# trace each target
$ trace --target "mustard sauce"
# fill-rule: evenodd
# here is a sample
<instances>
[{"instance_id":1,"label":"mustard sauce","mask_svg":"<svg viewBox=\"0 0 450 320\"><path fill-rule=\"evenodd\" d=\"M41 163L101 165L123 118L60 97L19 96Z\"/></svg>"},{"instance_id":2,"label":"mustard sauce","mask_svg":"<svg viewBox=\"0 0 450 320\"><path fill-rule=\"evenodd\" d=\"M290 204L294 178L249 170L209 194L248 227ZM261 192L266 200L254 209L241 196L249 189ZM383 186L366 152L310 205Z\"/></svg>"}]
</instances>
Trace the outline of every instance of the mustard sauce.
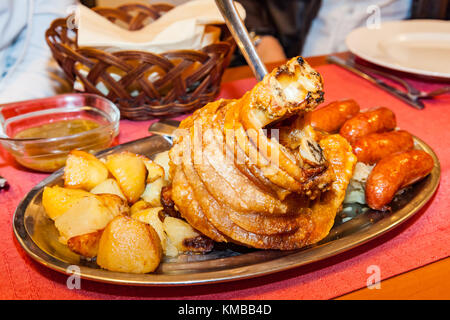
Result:
<instances>
[{"instance_id":1,"label":"mustard sauce","mask_svg":"<svg viewBox=\"0 0 450 320\"><path fill-rule=\"evenodd\" d=\"M51 138L62 137L79 133L91 130L99 127L101 125L94 121L86 119L74 119L72 120L68 120L58 121L37 126L25 129L17 133L14 137L15 139L34 138Z\"/></svg>"},{"instance_id":2,"label":"mustard sauce","mask_svg":"<svg viewBox=\"0 0 450 320\"><path fill-rule=\"evenodd\" d=\"M91 120L85 119L73 119L71 120L64 120L48 123L25 129L14 135L16 139L36 138L47 139L61 137L65 137L79 133L86 132L84 135L64 140L52 141L31 141L24 143L23 149L19 152L11 151L19 163L28 168L39 171L46 172L52 172L64 166L67 158L67 154L72 150L77 149L93 152L103 149L109 146L111 142L111 132L106 130L87 132L101 126L101 124Z\"/></svg>"}]
</instances>

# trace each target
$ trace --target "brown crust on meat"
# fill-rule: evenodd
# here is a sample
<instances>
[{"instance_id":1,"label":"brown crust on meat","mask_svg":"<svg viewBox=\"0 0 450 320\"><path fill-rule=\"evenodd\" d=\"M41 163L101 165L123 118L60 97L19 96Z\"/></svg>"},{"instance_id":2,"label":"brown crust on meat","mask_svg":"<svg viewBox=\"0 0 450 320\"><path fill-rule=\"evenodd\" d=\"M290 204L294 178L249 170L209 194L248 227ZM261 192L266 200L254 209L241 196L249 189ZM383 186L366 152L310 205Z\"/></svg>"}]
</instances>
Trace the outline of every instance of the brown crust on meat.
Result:
<instances>
[{"instance_id":1,"label":"brown crust on meat","mask_svg":"<svg viewBox=\"0 0 450 320\"><path fill-rule=\"evenodd\" d=\"M172 181L172 199L183 218L197 230L217 242L230 242L256 248L290 250L314 243L326 236L334 222L334 218L342 203L356 160L347 141L338 135L317 135L311 126L299 128L299 146L288 146L264 133L265 126L270 125L274 128L288 117L311 111L323 99L322 80L319 74L310 68L304 59L293 59L284 66L275 70L239 100L220 100L208 104L181 123L180 128L186 129L174 138L175 144L170 152ZM279 161L272 162L271 155L279 155Z\"/></svg>"},{"instance_id":2,"label":"brown crust on meat","mask_svg":"<svg viewBox=\"0 0 450 320\"><path fill-rule=\"evenodd\" d=\"M209 238L202 235L201 235L194 238L188 238L183 240L183 246L187 248L189 252L204 253L206 253L212 251L214 247L214 242Z\"/></svg>"}]
</instances>

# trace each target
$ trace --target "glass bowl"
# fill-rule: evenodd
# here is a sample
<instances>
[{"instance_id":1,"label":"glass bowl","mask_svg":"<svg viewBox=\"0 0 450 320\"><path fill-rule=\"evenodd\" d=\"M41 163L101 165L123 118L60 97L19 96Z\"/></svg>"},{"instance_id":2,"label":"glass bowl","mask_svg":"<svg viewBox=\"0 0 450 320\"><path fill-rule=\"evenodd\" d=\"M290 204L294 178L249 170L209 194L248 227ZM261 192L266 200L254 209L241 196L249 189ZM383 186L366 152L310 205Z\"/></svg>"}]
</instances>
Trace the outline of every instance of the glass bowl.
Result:
<instances>
[{"instance_id":1,"label":"glass bowl","mask_svg":"<svg viewBox=\"0 0 450 320\"><path fill-rule=\"evenodd\" d=\"M74 149L90 152L97 152L110 146L119 132L120 110L110 101L95 94L65 94L47 98L24 101L0 105L0 142L7 151L22 165L31 169L43 172L53 172L64 166L68 153ZM67 132L73 123L77 123L77 128L74 134L56 135L55 125ZM87 126L80 130L80 123ZM34 138L23 138L28 135Z\"/></svg>"}]
</instances>

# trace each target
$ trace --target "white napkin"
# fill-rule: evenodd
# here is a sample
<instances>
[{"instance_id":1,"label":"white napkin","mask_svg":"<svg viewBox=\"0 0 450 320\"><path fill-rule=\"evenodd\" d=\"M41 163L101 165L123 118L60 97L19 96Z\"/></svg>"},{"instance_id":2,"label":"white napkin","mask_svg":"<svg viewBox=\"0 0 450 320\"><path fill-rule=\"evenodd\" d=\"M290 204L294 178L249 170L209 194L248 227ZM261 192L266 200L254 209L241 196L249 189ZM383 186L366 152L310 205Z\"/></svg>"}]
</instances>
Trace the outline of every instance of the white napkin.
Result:
<instances>
[{"instance_id":1,"label":"white napkin","mask_svg":"<svg viewBox=\"0 0 450 320\"><path fill-rule=\"evenodd\" d=\"M148 51L159 54L166 51L184 49L197 50L208 44L217 41L220 34L216 30L204 27L209 24L224 24L224 20L214 0L193 0L176 7L140 30L130 31L124 29L86 7L80 5L78 21L78 46L94 47L111 52L126 50ZM245 10L239 3L235 3L240 16L244 21L245 17Z\"/></svg>"}]
</instances>

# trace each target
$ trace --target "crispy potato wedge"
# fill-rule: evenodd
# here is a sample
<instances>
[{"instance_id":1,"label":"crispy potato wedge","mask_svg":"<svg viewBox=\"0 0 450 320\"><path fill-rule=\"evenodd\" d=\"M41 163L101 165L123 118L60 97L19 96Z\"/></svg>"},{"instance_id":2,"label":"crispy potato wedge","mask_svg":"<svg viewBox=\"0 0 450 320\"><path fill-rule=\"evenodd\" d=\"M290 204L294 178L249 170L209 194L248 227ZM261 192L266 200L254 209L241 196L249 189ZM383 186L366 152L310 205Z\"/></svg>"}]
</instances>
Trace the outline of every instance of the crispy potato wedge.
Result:
<instances>
[{"instance_id":1,"label":"crispy potato wedge","mask_svg":"<svg viewBox=\"0 0 450 320\"><path fill-rule=\"evenodd\" d=\"M103 230L99 230L94 232L73 237L67 240L67 245L70 250L74 252L87 258L93 258L97 256L98 249L100 240Z\"/></svg>"},{"instance_id":2,"label":"crispy potato wedge","mask_svg":"<svg viewBox=\"0 0 450 320\"><path fill-rule=\"evenodd\" d=\"M164 230L163 222L162 221L166 218L162 217L164 214L164 208L160 207L153 208L148 202L141 200L134 204L131 208L131 217L146 223L152 225L160 237L164 256L172 257L176 257L179 253L177 248L173 245Z\"/></svg>"},{"instance_id":3,"label":"crispy potato wedge","mask_svg":"<svg viewBox=\"0 0 450 320\"><path fill-rule=\"evenodd\" d=\"M169 183L170 179L170 169L169 162L170 160L169 155L169 151L165 151L157 154L153 162L161 166L164 170L164 179L166 183L166 185Z\"/></svg>"},{"instance_id":4,"label":"crispy potato wedge","mask_svg":"<svg viewBox=\"0 0 450 320\"><path fill-rule=\"evenodd\" d=\"M143 155L139 155L139 157L143 160L148 172L146 183L150 183L156 180L156 179L163 178L165 175L164 168Z\"/></svg>"},{"instance_id":5,"label":"crispy potato wedge","mask_svg":"<svg viewBox=\"0 0 450 320\"><path fill-rule=\"evenodd\" d=\"M97 264L103 268L112 271L134 273L146 273L154 271L158 266L162 257L162 250L159 237L155 230L149 225L132 218L124 216L118 216L111 221L104 230L100 240L97 257Z\"/></svg>"},{"instance_id":6,"label":"crispy potato wedge","mask_svg":"<svg viewBox=\"0 0 450 320\"><path fill-rule=\"evenodd\" d=\"M172 242L168 236L166 236L166 241L165 246L164 255L168 257L176 257L179 255L179 251L178 250Z\"/></svg>"},{"instance_id":7,"label":"crispy potato wedge","mask_svg":"<svg viewBox=\"0 0 450 320\"><path fill-rule=\"evenodd\" d=\"M118 196L126 200L126 198L123 193L115 179L109 178L98 185L91 190L90 191L91 193L96 194L113 194Z\"/></svg>"},{"instance_id":8,"label":"crispy potato wedge","mask_svg":"<svg viewBox=\"0 0 450 320\"><path fill-rule=\"evenodd\" d=\"M104 181L108 178L108 170L102 162L93 155L84 151L72 150L68 156L64 170L64 186L68 188L78 188L86 190L90 190Z\"/></svg>"},{"instance_id":9,"label":"crispy potato wedge","mask_svg":"<svg viewBox=\"0 0 450 320\"><path fill-rule=\"evenodd\" d=\"M109 222L114 218L114 211L104 205L98 196L92 195L81 198L75 203L65 212L55 219L55 226L60 234L60 242L66 244L68 239L73 237L98 231L104 229Z\"/></svg>"},{"instance_id":10,"label":"crispy potato wedge","mask_svg":"<svg viewBox=\"0 0 450 320\"><path fill-rule=\"evenodd\" d=\"M103 206L108 209L113 217L115 217L119 215L129 215L130 213L130 209L128 205L127 200L123 199L117 195L113 194L98 194L100 195L95 195L97 199L99 199Z\"/></svg>"},{"instance_id":11,"label":"crispy potato wedge","mask_svg":"<svg viewBox=\"0 0 450 320\"><path fill-rule=\"evenodd\" d=\"M151 225L155 230L157 232L160 239L163 251L165 251L166 239L166 235L164 230L163 223L160 217L160 213L164 209L161 207L157 207L153 208L149 208L138 212L131 215L131 217L147 224Z\"/></svg>"},{"instance_id":12,"label":"crispy potato wedge","mask_svg":"<svg viewBox=\"0 0 450 320\"><path fill-rule=\"evenodd\" d=\"M132 215L145 210L153 207L151 204L143 200L139 200L130 207L130 215Z\"/></svg>"},{"instance_id":13,"label":"crispy potato wedge","mask_svg":"<svg viewBox=\"0 0 450 320\"><path fill-rule=\"evenodd\" d=\"M129 203L133 204L138 200L144 191L147 175L147 169L141 157L133 153L125 151L120 153L107 156L106 161L106 166L118 183L122 191Z\"/></svg>"},{"instance_id":14,"label":"crispy potato wedge","mask_svg":"<svg viewBox=\"0 0 450 320\"><path fill-rule=\"evenodd\" d=\"M149 203L154 207L160 207L161 205L161 192L164 185L164 181L163 178L158 178L152 182L147 184L143 193L141 196L142 199L148 203Z\"/></svg>"},{"instance_id":15,"label":"crispy potato wedge","mask_svg":"<svg viewBox=\"0 0 450 320\"><path fill-rule=\"evenodd\" d=\"M51 219L55 219L64 213L71 208L73 204L77 202L81 199L85 197L89 197L92 195L88 192L80 189L69 189L58 186L51 187L45 187L43 192L42 199L42 204L47 214Z\"/></svg>"},{"instance_id":16,"label":"crispy potato wedge","mask_svg":"<svg viewBox=\"0 0 450 320\"><path fill-rule=\"evenodd\" d=\"M209 238L201 234L194 229L186 222L180 219L171 217L166 217L163 224L165 232L169 238L171 243L176 247L179 252L185 252L204 253L208 252L212 250L214 245L213 241Z\"/></svg>"}]
</instances>

